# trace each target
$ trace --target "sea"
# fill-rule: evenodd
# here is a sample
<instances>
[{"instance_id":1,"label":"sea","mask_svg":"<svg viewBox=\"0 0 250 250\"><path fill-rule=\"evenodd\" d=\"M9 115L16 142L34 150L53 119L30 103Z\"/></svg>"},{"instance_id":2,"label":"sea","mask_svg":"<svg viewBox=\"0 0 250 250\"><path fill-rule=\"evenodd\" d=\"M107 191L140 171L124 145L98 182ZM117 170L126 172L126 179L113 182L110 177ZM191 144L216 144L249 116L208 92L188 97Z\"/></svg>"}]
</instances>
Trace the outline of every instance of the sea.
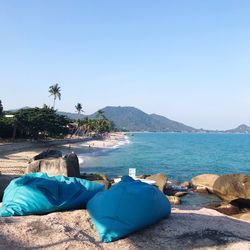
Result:
<instances>
[{"instance_id":1,"label":"sea","mask_svg":"<svg viewBox=\"0 0 250 250\"><path fill-rule=\"evenodd\" d=\"M169 179L176 180L180 182L189 181L195 176L200 174L209 173L221 175L232 173L239 173L250 174L250 134L233 134L211 133L207 134L197 133L155 133L146 132L142 133L127 133L124 140L120 141L117 146L110 148L101 150L86 154L79 155L81 163L81 172L90 173L100 173L105 174L111 178L128 174L130 168L136 168L136 175L163 173L167 175Z\"/></svg>"}]
</instances>

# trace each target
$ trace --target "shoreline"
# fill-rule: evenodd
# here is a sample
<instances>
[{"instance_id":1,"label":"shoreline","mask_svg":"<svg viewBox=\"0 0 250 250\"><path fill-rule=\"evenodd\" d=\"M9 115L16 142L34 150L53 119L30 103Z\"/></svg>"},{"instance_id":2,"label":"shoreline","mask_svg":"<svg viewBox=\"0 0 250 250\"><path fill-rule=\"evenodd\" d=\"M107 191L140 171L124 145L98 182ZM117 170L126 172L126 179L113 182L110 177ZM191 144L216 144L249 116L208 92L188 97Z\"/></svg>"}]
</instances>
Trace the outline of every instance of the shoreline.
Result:
<instances>
[{"instance_id":1,"label":"shoreline","mask_svg":"<svg viewBox=\"0 0 250 250\"><path fill-rule=\"evenodd\" d=\"M106 138L102 139L84 138L64 139L60 139L45 141L34 141L36 142L28 141L8 142L4 142L0 143L0 173L5 174L13 174L22 175L24 174L29 161L36 155L49 148L58 150L62 151L62 154L65 155L73 151L77 154L83 155L88 153L97 151L103 149L113 148L119 145L119 141L125 140L125 135L121 132L115 132L109 134Z\"/></svg>"}]
</instances>

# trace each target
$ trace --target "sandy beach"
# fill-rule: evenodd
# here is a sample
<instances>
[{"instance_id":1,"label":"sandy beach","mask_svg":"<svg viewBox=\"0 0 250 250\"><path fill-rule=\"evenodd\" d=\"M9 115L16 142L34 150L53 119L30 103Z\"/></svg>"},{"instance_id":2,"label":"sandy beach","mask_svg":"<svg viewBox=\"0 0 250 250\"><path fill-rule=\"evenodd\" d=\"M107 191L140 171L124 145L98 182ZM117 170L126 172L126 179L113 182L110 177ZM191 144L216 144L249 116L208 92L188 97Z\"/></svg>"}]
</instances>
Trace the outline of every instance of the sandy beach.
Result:
<instances>
[{"instance_id":1,"label":"sandy beach","mask_svg":"<svg viewBox=\"0 0 250 250\"><path fill-rule=\"evenodd\" d=\"M20 175L24 174L29 161L36 155L45 150L49 148L52 149L56 149L62 151L63 155L64 155L73 151L77 154L82 153L80 154L91 152L105 148L110 148L114 147L118 145L120 141L125 140L124 133L110 133L106 138L98 140L82 138L55 140L44 142L21 141L13 142L0 143L0 172L3 174L13 174Z\"/></svg>"}]
</instances>

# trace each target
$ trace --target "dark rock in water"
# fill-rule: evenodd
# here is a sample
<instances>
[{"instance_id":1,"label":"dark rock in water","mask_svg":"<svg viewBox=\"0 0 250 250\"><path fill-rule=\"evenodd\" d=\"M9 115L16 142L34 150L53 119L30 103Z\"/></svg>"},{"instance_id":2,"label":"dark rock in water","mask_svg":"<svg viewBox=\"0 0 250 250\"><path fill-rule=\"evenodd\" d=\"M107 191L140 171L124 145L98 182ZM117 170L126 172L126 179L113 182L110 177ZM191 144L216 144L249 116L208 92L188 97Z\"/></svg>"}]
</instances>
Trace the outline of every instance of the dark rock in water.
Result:
<instances>
[{"instance_id":1,"label":"dark rock in water","mask_svg":"<svg viewBox=\"0 0 250 250\"><path fill-rule=\"evenodd\" d=\"M165 187L167 184L168 177L165 175L161 173L157 173L159 174L152 175L146 178L147 179L156 181L156 184L155 184L159 189L162 193L163 192Z\"/></svg>"},{"instance_id":2,"label":"dark rock in water","mask_svg":"<svg viewBox=\"0 0 250 250\"><path fill-rule=\"evenodd\" d=\"M66 155L65 154L64 159L66 159L67 172L67 176L72 177L80 177L80 170L79 161L77 155L74 153L70 153Z\"/></svg>"},{"instance_id":3,"label":"dark rock in water","mask_svg":"<svg viewBox=\"0 0 250 250\"><path fill-rule=\"evenodd\" d=\"M188 189L186 187L174 185L169 184L170 183L173 183L171 182L168 183L168 185L165 186L164 190L164 194L172 196L175 196L177 192L178 193L179 191L179 193L183 192L187 193Z\"/></svg>"},{"instance_id":4,"label":"dark rock in water","mask_svg":"<svg viewBox=\"0 0 250 250\"><path fill-rule=\"evenodd\" d=\"M221 204L220 206L213 208L219 212L224 213L222 214L230 215L237 214L241 211L240 210L238 207L231 204Z\"/></svg>"},{"instance_id":5,"label":"dark rock in water","mask_svg":"<svg viewBox=\"0 0 250 250\"><path fill-rule=\"evenodd\" d=\"M1 173L0 178L0 200L1 202L3 197L4 191L9 184L12 180L19 177L20 176L12 175L2 175Z\"/></svg>"},{"instance_id":6,"label":"dark rock in water","mask_svg":"<svg viewBox=\"0 0 250 250\"><path fill-rule=\"evenodd\" d=\"M80 177L80 170L79 165L78 158L76 154L73 153L68 155L67 154L66 158L44 159L34 161L29 164L26 171L27 173L38 172L42 172L46 173L50 176L62 175L67 176L76 177Z\"/></svg>"},{"instance_id":7,"label":"dark rock in water","mask_svg":"<svg viewBox=\"0 0 250 250\"><path fill-rule=\"evenodd\" d=\"M213 187L215 182L219 177L218 175L212 174L201 174L203 175L199 175L193 178L192 179L192 185L196 187L205 187L209 192L213 193Z\"/></svg>"},{"instance_id":8,"label":"dark rock in water","mask_svg":"<svg viewBox=\"0 0 250 250\"><path fill-rule=\"evenodd\" d=\"M50 149L46 150L35 156L34 157L33 159L36 160L51 158L58 158L62 157L62 152L58 150L53 150Z\"/></svg>"},{"instance_id":9,"label":"dark rock in water","mask_svg":"<svg viewBox=\"0 0 250 250\"><path fill-rule=\"evenodd\" d=\"M242 174L228 174L226 175L220 176L215 182L213 186L214 193L218 196L225 201L229 203L234 203L244 207L250 207L250 175Z\"/></svg>"}]
</instances>

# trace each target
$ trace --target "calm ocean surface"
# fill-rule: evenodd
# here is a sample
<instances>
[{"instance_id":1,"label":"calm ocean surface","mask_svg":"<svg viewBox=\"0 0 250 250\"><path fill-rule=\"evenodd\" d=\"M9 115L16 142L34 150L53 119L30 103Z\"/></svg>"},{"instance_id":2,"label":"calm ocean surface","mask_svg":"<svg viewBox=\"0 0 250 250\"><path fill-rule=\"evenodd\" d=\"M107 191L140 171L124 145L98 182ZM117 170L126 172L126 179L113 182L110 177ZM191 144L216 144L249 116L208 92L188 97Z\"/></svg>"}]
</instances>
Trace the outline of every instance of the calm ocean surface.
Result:
<instances>
[{"instance_id":1,"label":"calm ocean surface","mask_svg":"<svg viewBox=\"0 0 250 250\"><path fill-rule=\"evenodd\" d=\"M204 173L226 174L229 173L243 173L250 174L250 135L246 134L193 134L171 133L133 133L134 137L128 134L129 143L121 146L119 148L102 150L88 155L84 157L85 161L81 166L81 172L96 172L106 174L111 177L115 176L128 174L128 169L132 167L137 169L137 175L144 174L152 174L161 172L166 174L171 179L175 179L179 181L189 180L194 176Z\"/></svg>"}]
</instances>

